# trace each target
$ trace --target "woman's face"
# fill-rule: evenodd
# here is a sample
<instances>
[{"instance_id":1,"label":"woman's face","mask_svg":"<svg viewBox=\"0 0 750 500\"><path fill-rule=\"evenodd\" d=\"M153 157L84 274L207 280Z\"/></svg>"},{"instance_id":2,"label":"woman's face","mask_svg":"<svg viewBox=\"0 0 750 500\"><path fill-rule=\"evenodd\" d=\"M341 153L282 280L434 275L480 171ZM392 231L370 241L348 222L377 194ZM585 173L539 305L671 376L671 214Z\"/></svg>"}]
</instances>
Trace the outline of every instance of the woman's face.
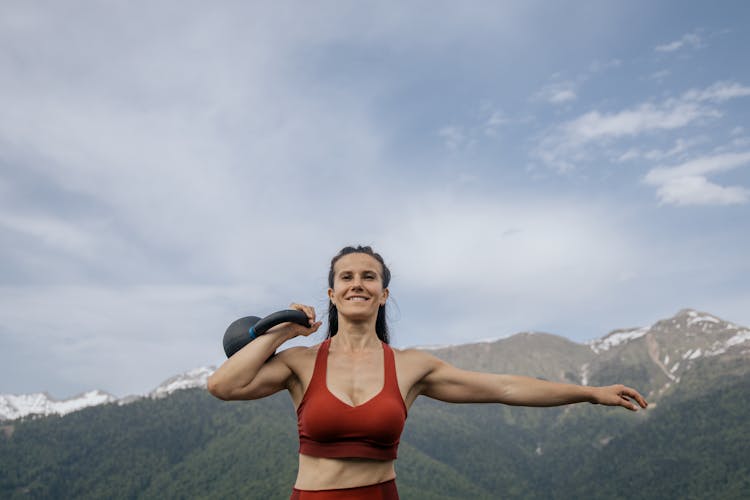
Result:
<instances>
[{"instance_id":1,"label":"woman's face","mask_svg":"<svg viewBox=\"0 0 750 500\"><path fill-rule=\"evenodd\" d=\"M378 308L386 303L388 295L388 289L383 287L382 266L376 259L367 254L361 253L352 253L344 256L337 260L334 266L334 286L328 290L329 297L341 315L359 319L372 316L377 316Z\"/></svg>"}]
</instances>

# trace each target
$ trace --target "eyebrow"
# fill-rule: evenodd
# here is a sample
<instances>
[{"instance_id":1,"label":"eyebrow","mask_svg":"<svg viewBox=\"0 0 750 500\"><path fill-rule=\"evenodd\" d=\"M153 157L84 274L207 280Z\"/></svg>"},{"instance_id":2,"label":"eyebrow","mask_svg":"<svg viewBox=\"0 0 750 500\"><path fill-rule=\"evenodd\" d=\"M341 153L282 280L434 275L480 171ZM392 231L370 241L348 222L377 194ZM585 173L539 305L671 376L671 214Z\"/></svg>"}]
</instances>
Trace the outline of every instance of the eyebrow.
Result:
<instances>
[{"instance_id":1,"label":"eyebrow","mask_svg":"<svg viewBox=\"0 0 750 500\"><path fill-rule=\"evenodd\" d=\"M380 274L374 269L366 269L359 272L363 273L367 273ZM338 270L338 274L351 273L356 272L350 269L344 269L339 271Z\"/></svg>"}]
</instances>

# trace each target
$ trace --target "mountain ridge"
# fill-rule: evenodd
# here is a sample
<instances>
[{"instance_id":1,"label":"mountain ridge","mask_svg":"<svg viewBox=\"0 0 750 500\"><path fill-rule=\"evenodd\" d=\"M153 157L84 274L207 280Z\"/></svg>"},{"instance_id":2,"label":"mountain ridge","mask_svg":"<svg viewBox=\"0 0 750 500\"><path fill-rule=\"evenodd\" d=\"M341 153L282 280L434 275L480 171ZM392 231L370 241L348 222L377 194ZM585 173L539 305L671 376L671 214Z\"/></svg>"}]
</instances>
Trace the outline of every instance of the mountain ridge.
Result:
<instances>
[{"instance_id":1,"label":"mountain ridge","mask_svg":"<svg viewBox=\"0 0 750 500\"><path fill-rule=\"evenodd\" d=\"M581 343L550 333L525 331L506 337L456 345L416 347L465 369L511 373L584 385L603 385L619 382L634 386L650 398L657 399L679 382L681 377L698 359L717 356L746 357L750 355L750 329L723 320L711 314L690 309L682 309L672 317L660 320L648 326L616 329L599 338ZM144 398L159 399L180 390L205 387L207 379L215 367L203 366L168 378L147 394L118 398L100 390L94 390L63 400L56 400L45 393L23 394L0 394L0 422L33 416L64 415L92 406L107 404L125 405Z\"/></svg>"}]
</instances>

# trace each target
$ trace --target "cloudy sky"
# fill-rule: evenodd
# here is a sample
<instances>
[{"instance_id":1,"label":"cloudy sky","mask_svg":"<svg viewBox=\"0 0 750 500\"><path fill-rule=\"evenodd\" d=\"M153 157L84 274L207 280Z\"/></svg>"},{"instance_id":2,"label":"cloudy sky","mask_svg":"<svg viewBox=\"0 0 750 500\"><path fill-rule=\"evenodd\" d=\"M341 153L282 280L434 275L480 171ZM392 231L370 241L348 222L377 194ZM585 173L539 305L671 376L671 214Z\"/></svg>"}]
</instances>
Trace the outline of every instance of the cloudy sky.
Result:
<instances>
[{"instance_id":1,"label":"cloudy sky","mask_svg":"<svg viewBox=\"0 0 750 500\"><path fill-rule=\"evenodd\" d=\"M750 3L738 2L446 2L31 2L19 0L0 3L0 393L47 391L60 398L98 387L119 396L147 391L172 374L222 362L221 338L227 325L238 316L267 314L296 301L325 309L329 259L346 243L370 244L383 254L393 273L391 315L395 346L463 343L530 330L551 332L582 342L621 327L643 326L690 306L750 326L750 64Z\"/></svg>"}]
</instances>

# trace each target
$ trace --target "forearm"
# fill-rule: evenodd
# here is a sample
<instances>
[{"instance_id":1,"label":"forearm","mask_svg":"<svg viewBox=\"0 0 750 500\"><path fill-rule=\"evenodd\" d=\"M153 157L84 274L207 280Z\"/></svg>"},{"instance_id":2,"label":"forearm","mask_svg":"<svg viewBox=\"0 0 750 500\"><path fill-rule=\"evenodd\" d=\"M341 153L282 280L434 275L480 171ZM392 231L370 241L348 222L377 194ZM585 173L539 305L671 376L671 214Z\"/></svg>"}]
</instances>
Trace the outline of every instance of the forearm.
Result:
<instances>
[{"instance_id":1,"label":"forearm","mask_svg":"<svg viewBox=\"0 0 750 500\"><path fill-rule=\"evenodd\" d=\"M517 406L550 407L583 402L594 402L594 396L592 387L546 381L530 377L511 375L501 375L503 387L501 403Z\"/></svg>"}]
</instances>

